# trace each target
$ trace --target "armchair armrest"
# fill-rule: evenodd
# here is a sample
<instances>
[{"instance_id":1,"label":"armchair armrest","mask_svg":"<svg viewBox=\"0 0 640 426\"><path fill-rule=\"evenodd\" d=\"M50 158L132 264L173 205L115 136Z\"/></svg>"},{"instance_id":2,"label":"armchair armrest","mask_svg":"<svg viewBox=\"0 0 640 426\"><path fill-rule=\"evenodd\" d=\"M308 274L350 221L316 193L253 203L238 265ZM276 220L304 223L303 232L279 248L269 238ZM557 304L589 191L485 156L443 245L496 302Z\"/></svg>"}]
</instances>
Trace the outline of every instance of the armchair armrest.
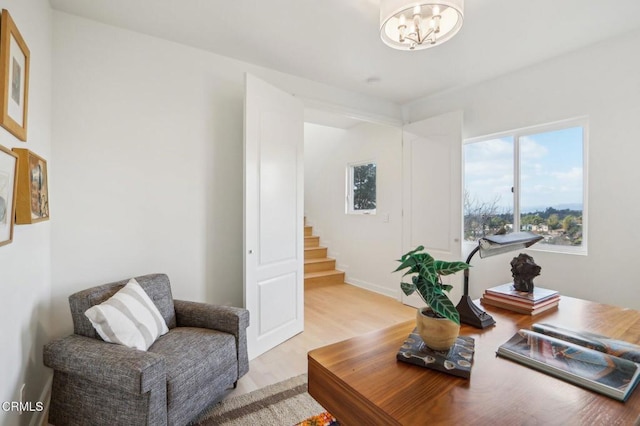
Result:
<instances>
[{"instance_id":1,"label":"armchair armrest","mask_svg":"<svg viewBox=\"0 0 640 426\"><path fill-rule=\"evenodd\" d=\"M44 346L43 360L46 366L62 372L79 376L103 386L137 394L145 393L160 382L165 386L166 380L166 374L164 360L160 355L142 351L115 344L107 343L103 341L74 334L51 342Z\"/></svg>"},{"instance_id":2,"label":"armchair armrest","mask_svg":"<svg viewBox=\"0 0 640 426\"><path fill-rule=\"evenodd\" d=\"M238 360L238 379L248 371L248 357L247 350L246 329L249 325L249 311L245 309L241 308L186 301L178 300L174 300L177 326L182 327L195 327L212 329L235 335Z\"/></svg>"},{"instance_id":3,"label":"armchair armrest","mask_svg":"<svg viewBox=\"0 0 640 426\"><path fill-rule=\"evenodd\" d=\"M249 312L245 309L241 308L178 300L174 300L177 326L182 327L196 327L217 330L232 334L237 335L238 330L245 330L249 325Z\"/></svg>"}]
</instances>

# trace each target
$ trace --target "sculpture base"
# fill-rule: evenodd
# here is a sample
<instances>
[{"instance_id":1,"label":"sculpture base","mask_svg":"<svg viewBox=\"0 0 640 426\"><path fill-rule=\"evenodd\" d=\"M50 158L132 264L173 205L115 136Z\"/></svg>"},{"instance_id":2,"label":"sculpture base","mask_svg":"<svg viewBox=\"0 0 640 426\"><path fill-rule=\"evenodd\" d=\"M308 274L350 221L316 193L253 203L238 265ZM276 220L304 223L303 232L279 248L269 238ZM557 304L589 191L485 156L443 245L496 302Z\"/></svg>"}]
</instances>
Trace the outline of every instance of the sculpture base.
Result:
<instances>
[{"instance_id":1,"label":"sculpture base","mask_svg":"<svg viewBox=\"0 0 640 426\"><path fill-rule=\"evenodd\" d=\"M466 324L474 326L474 327L483 329L495 324L495 320L487 313L482 310L471 300L470 296L467 295L462 297L456 308L460 315L460 322Z\"/></svg>"}]
</instances>

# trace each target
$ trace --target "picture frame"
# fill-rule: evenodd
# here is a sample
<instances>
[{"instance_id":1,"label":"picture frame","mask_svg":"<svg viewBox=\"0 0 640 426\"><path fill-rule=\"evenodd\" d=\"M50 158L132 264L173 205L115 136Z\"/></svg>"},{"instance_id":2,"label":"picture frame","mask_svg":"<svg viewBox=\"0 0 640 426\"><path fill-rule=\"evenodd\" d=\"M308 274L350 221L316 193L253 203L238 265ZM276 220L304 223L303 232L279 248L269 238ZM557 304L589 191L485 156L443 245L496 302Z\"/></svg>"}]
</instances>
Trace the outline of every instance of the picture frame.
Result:
<instances>
[{"instance_id":1,"label":"picture frame","mask_svg":"<svg viewBox=\"0 0 640 426\"><path fill-rule=\"evenodd\" d=\"M15 212L17 185L18 156L8 149L0 145L0 246L8 244L13 241L13 231Z\"/></svg>"},{"instance_id":2,"label":"picture frame","mask_svg":"<svg viewBox=\"0 0 640 426\"><path fill-rule=\"evenodd\" d=\"M18 159L17 192L16 196L15 221L16 225L37 223L42 221L49 220L48 172L47 171L47 163L45 159L27 149L21 148L13 148L13 152L17 155Z\"/></svg>"},{"instance_id":3,"label":"picture frame","mask_svg":"<svg viewBox=\"0 0 640 426\"><path fill-rule=\"evenodd\" d=\"M0 21L0 93L2 97L0 104L0 125L22 141L27 141L27 127L28 97L30 62L30 51L7 9L3 9Z\"/></svg>"}]
</instances>

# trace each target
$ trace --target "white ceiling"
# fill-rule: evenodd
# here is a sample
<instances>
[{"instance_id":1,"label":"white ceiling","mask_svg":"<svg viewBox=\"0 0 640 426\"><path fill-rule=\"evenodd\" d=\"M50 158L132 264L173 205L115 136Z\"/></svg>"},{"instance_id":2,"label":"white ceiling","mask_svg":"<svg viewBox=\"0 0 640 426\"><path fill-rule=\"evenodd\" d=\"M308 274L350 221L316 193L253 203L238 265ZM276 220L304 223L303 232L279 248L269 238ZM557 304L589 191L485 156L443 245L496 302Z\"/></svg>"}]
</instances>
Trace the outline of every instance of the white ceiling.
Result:
<instances>
[{"instance_id":1,"label":"white ceiling","mask_svg":"<svg viewBox=\"0 0 640 426\"><path fill-rule=\"evenodd\" d=\"M49 0L55 9L123 28L189 45L286 73L397 103L402 104L448 89L477 83L633 30L640 27L640 0L467 0L465 4L465 19L461 32L450 41L434 48L413 52L396 51L383 44L379 37L379 0L53 0Z\"/></svg>"}]
</instances>

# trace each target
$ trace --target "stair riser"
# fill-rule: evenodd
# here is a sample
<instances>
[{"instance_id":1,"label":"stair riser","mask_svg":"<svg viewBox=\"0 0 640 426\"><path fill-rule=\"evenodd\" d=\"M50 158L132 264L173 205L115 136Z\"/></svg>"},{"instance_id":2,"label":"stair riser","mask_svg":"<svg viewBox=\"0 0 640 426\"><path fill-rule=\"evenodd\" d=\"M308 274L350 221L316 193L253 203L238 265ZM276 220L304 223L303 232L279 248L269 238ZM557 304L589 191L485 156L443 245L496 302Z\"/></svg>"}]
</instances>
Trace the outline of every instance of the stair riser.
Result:
<instances>
[{"instance_id":1,"label":"stair riser","mask_svg":"<svg viewBox=\"0 0 640 426\"><path fill-rule=\"evenodd\" d=\"M307 259L311 259L326 258L327 256L327 248L316 248L313 250L305 250L304 258Z\"/></svg>"},{"instance_id":2,"label":"stair riser","mask_svg":"<svg viewBox=\"0 0 640 426\"><path fill-rule=\"evenodd\" d=\"M343 284L345 275L343 273L327 276L309 278L305 278L304 282L305 284L305 288L339 284Z\"/></svg>"},{"instance_id":3,"label":"stair riser","mask_svg":"<svg viewBox=\"0 0 640 426\"><path fill-rule=\"evenodd\" d=\"M312 236L313 230L314 229L310 226L305 226L304 229L304 236Z\"/></svg>"},{"instance_id":4,"label":"stair riser","mask_svg":"<svg viewBox=\"0 0 640 426\"><path fill-rule=\"evenodd\" d=\"M314 247L318 247L319 245L319 237L315 237L311 236L313 237L305 237L305 242L304 240L305 247L304 245L305 248Z\"/></svg>"},{"instance_id":5,"label":"stair riser","mask_svg":"<svg viewBox=\"0 0 640 426\"><path fill-rule=\"evenodd\" d=\"M326 260L328 261L305 264L304 269L304 273L314 272L327 271L335 269L335 260Z\"/></svg>"}]
</instances>

